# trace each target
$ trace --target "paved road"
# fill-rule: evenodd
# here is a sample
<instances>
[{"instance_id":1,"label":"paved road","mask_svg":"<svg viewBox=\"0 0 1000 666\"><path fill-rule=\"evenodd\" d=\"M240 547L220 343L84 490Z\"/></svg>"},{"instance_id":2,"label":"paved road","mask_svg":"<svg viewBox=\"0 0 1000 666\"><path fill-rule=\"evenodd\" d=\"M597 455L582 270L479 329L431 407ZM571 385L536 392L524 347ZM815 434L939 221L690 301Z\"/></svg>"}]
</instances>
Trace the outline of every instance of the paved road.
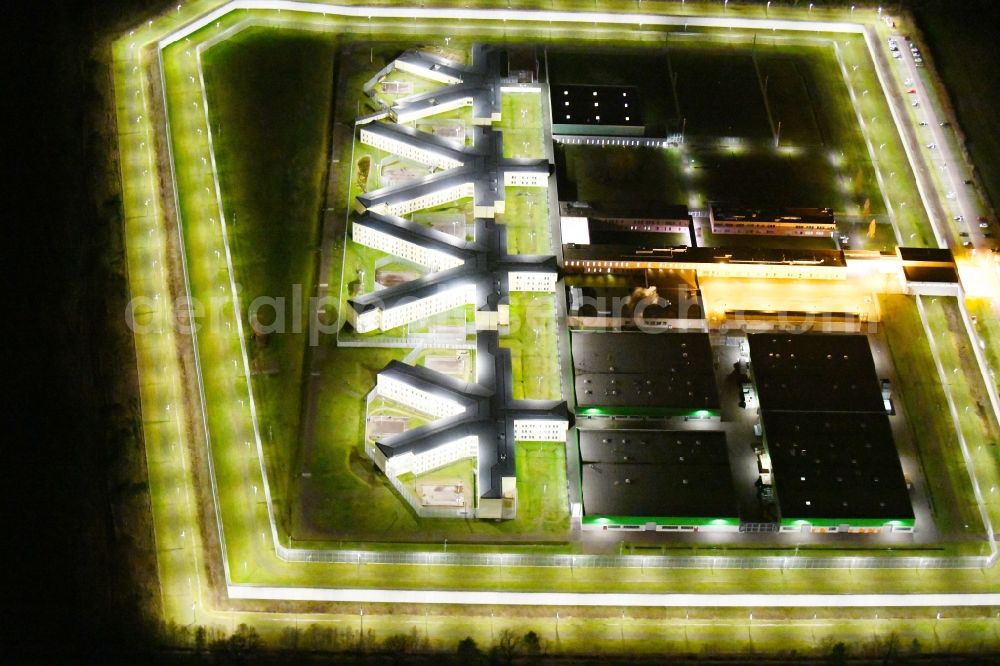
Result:
<instances>
[{"instance_id":1,"label":"paved road","mask_svg":"<svg viewBox=\"0 0 1000 666\"><path fill-rule=\"evenodd\" d=\"M951 230L953 236L965 232L968 236L958 236L961 241L969 241L977 248L997 247L995 240L985 237L977 222L977 217L988 215L981 205L972 186L964 183L973 178L972 173L965 161L954 130L950 126L951 118L947 115L930 81L927 67L918 67L909 47L912 43L904 39L903 35L894 33L902 58L895 59L888 55L888 44L883 40L879 42L903 81L901 88L886 90L888 95L895 93L907 102L908 117L913 121L903 123L912 140L918 162L918 177L923 179L927 193L935 195L942 216L937 222L941 230ZM965 220L954 220L954 216L962 216ZM949 127L942 127L940 123L949 123ZM911 106L915 101L919 107Z\"/></svg>"},{"instance_id":2,"label":"paved road","mask_svg":"<svg viewBox=\"0 0 1000 666\"><path fill-rule=\"evenodd\" d=\"M569 593L430 590L300 588L228 585L229 598L246 599L296 600L315 600L339 602L446 604L559 606L721 608L819 608L872 607L877 608L910 607L936 608L955 606L1000 606L1000 593L964 594L753 594L661 594L639 593Z\"/></svg>"}]
</instances>

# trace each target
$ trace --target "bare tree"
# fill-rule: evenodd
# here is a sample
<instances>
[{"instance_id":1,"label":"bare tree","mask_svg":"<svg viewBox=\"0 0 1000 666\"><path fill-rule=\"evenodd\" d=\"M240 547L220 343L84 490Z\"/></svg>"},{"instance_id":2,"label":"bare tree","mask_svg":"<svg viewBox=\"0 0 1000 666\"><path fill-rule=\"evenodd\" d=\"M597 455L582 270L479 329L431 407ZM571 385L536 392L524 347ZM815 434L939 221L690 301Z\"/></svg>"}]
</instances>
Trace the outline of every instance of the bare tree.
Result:
<instances>
[{"instance_id":1,"label":"bare tree","mask_svg":"<svg viewBox=\"0 0 1000 666\"><path fill-rule=\"evenodd\" d=\"M527 632L522 639L522 643L525 655L536 656L543 654L543 650L540 638L537 633L532 630Z\"/></svg>"},{"instance_id":2,"label":"bare tree","mask_svg":"<svg viewBox=\"0 0 1000 666\"><path fill-rule=\"evenodd\" d=\"M522 640L512 629L506 628L501 630L491 651L493 652L507 664L511 664L517 656L521 646Z\"/></svg>"},{"instance_id":3,"label":"bare tree","mask_svg":"<svg viewBox=\"0 0 1000 666\"><path fill-rule=\"evenodd\" d=\"M484 655L472 637L467 637L458 642L456 651L456 655L458 659L458 663L471 665L482 663Z\"/></svg>"}]
</instances>

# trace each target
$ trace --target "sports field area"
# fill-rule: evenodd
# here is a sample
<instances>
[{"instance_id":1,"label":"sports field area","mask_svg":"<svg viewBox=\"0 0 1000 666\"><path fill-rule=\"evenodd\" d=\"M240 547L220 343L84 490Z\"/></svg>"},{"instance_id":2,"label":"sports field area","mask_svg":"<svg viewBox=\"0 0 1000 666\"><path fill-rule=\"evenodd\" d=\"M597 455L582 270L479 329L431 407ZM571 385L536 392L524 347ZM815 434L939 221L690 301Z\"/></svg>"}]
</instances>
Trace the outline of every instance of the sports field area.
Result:
<instances>
[{"instance_id":1,"label":"sports field area","mask_svg":"<svg viewBox=\"0 0 1000 666\"><path fill-rule=\"evenodd\" d=\"M544 141L544 121L542 115L541 92L510 92L502 95L501 121L492 125L503 132L504 156L509 157L532 159L540 159L546 156Z\"/></svg>"},{"instance_id":2,"label":"sports field area","mask_svg":"<svg viewBox=\"0 0 1000 666\"><path fill-rule=\"evenodd\" d=\"M261 601L232 611L208 586L210 580L286 589L360 589L679 593L991 593L998 587L997 568L926 569L920 561L942 555L988 555L979 509L998 520L997 427L972 345L979 341L994 369L999 332L987 303L971 303L978 338L970 342L955 298L886 296L881 299L887 339L917 440L939 527L950 538L937 549L841 541L801 549L698 543L651 547L607 539L592 566L576 564L566 491L567 456L561 443L517 443L518 518L503 522L417 518L363 452L365 397L386 362L408 358L412 349L338 347L332 333L310 342L308 297L330 293L329 321L354 280L369 286L377 259L346 248L346 222L364 156L371 180L385 155L355 153L352 120L361 111L360 83L403 47L441 39L434 25L404 18L363 19L265 10L229 13L162 48L166 116L157 118L145 63L133 65L128 39L116 47L120 124L139 126L141 134L123 133L123 176L128 225L130 271L152 303L145 317L190 294L211 314L194 337L136 333L142 373L171 378L142 385L164 613L178 623L260 622ZM756 46L748 33L721 44L710 30L698 45L689 38L649 40L669 49L666 84L655 76L619 82L657 88L646 109L649 123L691 137L680 150L609 152L613 173L574 146L555 158L571 198L623 205L648 191L652 203L698 204L734 192L770 204L834 206L855 248L892 250L892 219L907 245L936 244L863 39L839 36L822 45L772 29ZM709 639L734 652L760 644L818 651L829 636L857 640L933 635L941 647L997 641L992 610L963 611L862 609L682 614L666 610L594 612L563 606L525 610L552 646L579 647L587 636L601 636L603 648L684 651ZM556 299L550 295L514 294L502 343L513 351L516 397L557 399L562 395ZM548 198L508 187L505 216L512 253L552 253ZM568 31L491 23L486 38L529 43L592 40L595 52L634 36L585 22ZM483 608L471 621L423 615L423 630L438 646L470 632L488 642L500 626L530 626ZM514 156L540 156L537 115L529 106L506 131L505 153ZM550 62L550 77L605 76L610 83L627 71L602 51L600 59L567 55L562 73ZM471 484L469 469L460 465L426 477L428 485ZM798 568L799 559L827 555L861 563L834 569ZM330 617L348 627L382 621L334 604ZM163 213L148 170L168 163L162 186L176 210ZM770 556L792 559L792 566L729 568L728 563ZM665 555L702 558L697 569L644 565ZM663 73L661 48L656 55L633 53L641 71ZM869 559L911 558L912 566L873 568ZM165 120L161 159L143 162ZM257 296L270 297L255 320L247 310ZM978 502L967 471L973 467L986 500ZM276 641L292 620L284 618L267 630ZM463 555L487 557L472 570L457 557ZM425 349L411 359L456 351ZM282 322L286 332L252 331ZM722 79L727 61L740 76ZM289 617L297 621L299 607L288 601ZM406 616L419 626L421 608Z\"/></svg>"},{"instance_id":3,"label":"sports field area","mask_svg":"<svg viewBox=\"0 0 1000 666\"><path fill-rule=\"evenodd\" d=\"M510 322L509 333L501 337L501 345L511 349L513 377L513 398L518 399L559 400L565 399L561 385L558 342L559 330L556 312L555 296L551 294L512 293L510 299Z\"/></svg>"}]
</instances>

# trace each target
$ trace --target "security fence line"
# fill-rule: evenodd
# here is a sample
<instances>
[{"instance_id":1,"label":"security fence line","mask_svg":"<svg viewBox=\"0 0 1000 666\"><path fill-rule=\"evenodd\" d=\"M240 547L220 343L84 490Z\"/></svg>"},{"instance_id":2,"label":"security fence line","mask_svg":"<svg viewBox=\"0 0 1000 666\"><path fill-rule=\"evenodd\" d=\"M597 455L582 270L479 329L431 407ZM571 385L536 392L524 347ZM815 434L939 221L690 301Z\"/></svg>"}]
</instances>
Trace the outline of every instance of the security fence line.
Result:
<instances>
[{"instance_id":1,"label":"security fence line","mask_svg":"<svg viewBox=\"0 0 1000 666\"><path fill-rule=\"evenodd\" d=\"M460 566L525 567L561 567L597 569L605 568L714 569L921 569L980 568L992 566L996 560L996 554L976 556L813 556L804 555L747 557L696 555L692 556L482 553L472 553L437 551L395 551L331 550L290 548L279 544L276 553L285 561L357 564L394 564Z\"/></svg>"}]
</instances>

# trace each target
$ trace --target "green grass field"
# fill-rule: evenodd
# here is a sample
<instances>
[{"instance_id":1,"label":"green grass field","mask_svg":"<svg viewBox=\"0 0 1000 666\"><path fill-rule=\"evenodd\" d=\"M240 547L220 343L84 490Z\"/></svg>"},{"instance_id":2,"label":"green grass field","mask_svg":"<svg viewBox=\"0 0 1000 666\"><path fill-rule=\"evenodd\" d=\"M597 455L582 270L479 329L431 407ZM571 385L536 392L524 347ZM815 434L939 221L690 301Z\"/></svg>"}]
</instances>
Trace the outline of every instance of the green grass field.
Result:
<instances>
[{"instance_id":1,"label":"green grass field","mask_svg":"<svg viewBox=\"0 0 1000 666\"><path fill-rule=\"evenodd\" d=\"M715 658L746 662L764 659L827 661L835 664L840 655L833 647L841 642L848 658L876 662L886 661L935 660L931 655L951 651L988 659L997 646L996 619L978 617L962 611L948 610L937 620L937 609L921 609L906 615L883 609L834 615L828 611L756 609L751 621L745 609L630 609L626 612L562 607L512 610L501 607L435 607L424 613L418 608L365 605L363 645L373 652L390 636L410 638L410 646L402 654L427 648L451 653L465 637L471 637L481 649L495 644L502 632L509 631L518 637L532 630L539 636L547 654L584 655L590 660L615 656L617 665L623 653L647 660ZM259 634L264 641L287 649L349 651L358 649L361 621L356 609L342 607L310 622L307 618L296 624L274 617L275 622L260 622ZM240 613L239 618L258 625L252 613Z\"/></svg>"},{"instance_id":2,"label":"green grass field","mask_svg":"<svg viewBox=\"0 0 1000 666\"><path fill-rule=\"evenodd\" d=\"M983 343L985 355L996 387L1000 391L1000 320L995 313L994 303L991 299L977 298L968 298L966 302L970 314L976 318L975 329Z\"/></svg>"},{"instance_id":3,"label":"green grass field","mask_svg":"<svg viewBox=\"0 0 1000 666\"><path fill-rule=\"evenodd\" d=\"M543 159L545 155L542 109L540 93L524 93L503 93L502 98L501 121L493 124L493 129L503 131L503 157Z\"/></svg>"},{"instance_id":4,"label":"green grass field","mask_svg":"<svg viewBox=\"0 0 1000 666\"><path fill-rule=\"evenodd\" d=\"M960 539L982 532L982 526L967 470L958 451L958 443L953 423L946 407L946 402L914 298L896 295L882 295L880 299L884 325L894 363L902 384L899 388L911 422L924 475L928 482L935 522L947 539ZM937 337L939 351L947 352L951 350L946 320L941 310L944 298L934 303L924 299L931 329ZM960 390L960 381L950 384L953 391ZM971 423L963 421L963 429L972 427ZM951 367L942 359L946 368ZM974 434L967 429L967 436Z\"/></svg>"},{"instance_id":5,"label":"green grass field","mask_svg":"<svg viewBox=\"0 0 1000 666\"><path fill-rule=\"evenodd\" d=\"M558 343L559 328L557 323L554 295L516 292L510 295L510 333L502 337L501 345L511 349L513 384L513 398L518 399L534 399L557 400L563 399L560 377Z\"/></svg>"},{"instance_id":6,"label":"green grass field","mask_svg":"<svg viewBox=\"0 0 1000 666\"><path fill-rule=\"evenodd\" d=\"M258 296L285 300L286 306L282 329L248 348L257 370L254 379L259 421L266 430L276 496L282 498L298 444L308 308L300 307L295 321L291 304L297 290L303 298L311 294L315 275L314 251L318 240L320 203L322 196L332 98L313 93L331 80L337 42L329 37L303 34L276 36L268 31L248 31L206 52L203 63L211 118L216 134L215 148L224 209L230 222L229 247L232 252L237 282L242 286L241 303L246 309ZM262 323L277 324L270 309L262 311ZM289 114L294 122L274 123L269 119Z\"/></svg>"},{"instance_id":7,"label":"green grass field","mask_svg":"<svg viewBox=\"0 0 1000 666\"><path fill-rule=\"evenodd\" d=\"M981 373L976 361L956 300L952 298L923 298L929 324L937 342L938 355L947 376L950 372L948 387L958 409L959 422L975 467L980 488L984 493L986 507L994 526L1000 521L1000 500L995 489L1000 481L1000 466L998 462L998 442L1000 438L1000 430L990 404Z\"/></svg>"},{"instance_id":8,"label":"green grass field","mask_svg":"<svg viewBox=\"0 0 1000 666\"><path fill-rule=\"evenodd\" d=\"M855 38L838 42L848 79L854 90L859 113L868 131L873 150L883 178L884 196L891 203L902 244L913 247L934 247L936 243L927 213L920 200L915 178L906 156L901 139L892 120L886 99L880 92L881 88L875 69L863 40ZM854 125L858 126L858 118L854 117ZM892 242L887 249L892 250Z\"/></svg>"},{"instance_id":9,"label":"green grass field","mask_svg":"<svg viewBox=\"0 0 1000 666\"><path fill-rule=\"evenodd\" d=\"M549 222L548 189L527 187L506 187L505 212L496 216L497 222L504 225L507 231L507 249L510 254L541 255L550 255L554 252Z\"/></svg>"}]
</instances>

